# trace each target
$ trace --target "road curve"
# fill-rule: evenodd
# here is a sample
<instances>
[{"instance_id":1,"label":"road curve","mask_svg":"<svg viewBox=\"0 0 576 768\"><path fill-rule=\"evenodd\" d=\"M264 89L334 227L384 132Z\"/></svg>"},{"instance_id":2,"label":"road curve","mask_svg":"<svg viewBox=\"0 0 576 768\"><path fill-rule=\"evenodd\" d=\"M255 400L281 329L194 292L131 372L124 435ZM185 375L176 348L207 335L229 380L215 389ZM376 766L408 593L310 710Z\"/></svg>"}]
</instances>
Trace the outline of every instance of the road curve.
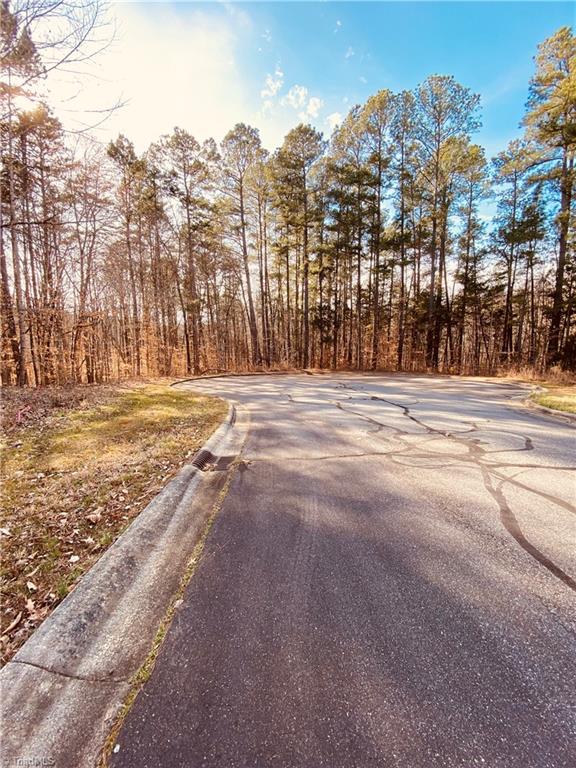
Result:
<instances>
[{"instance_id":1,"label":"road curve","mask_svg":"<svg viewBox=\"0 0 576 768\"><path fill-rule=\"evenodd\" d=\"M491 381L419 376L295 375L212 379L185 385L230 399L249 412L250 429L232 485L208 539L204 555L169 632L153 671L126 720L110 765L125 768L433 768L567 768L576 765L576 589L575 428L559 419L529 411L520 404L526 393L520 386Z\"/></svg>"}]
</instances>

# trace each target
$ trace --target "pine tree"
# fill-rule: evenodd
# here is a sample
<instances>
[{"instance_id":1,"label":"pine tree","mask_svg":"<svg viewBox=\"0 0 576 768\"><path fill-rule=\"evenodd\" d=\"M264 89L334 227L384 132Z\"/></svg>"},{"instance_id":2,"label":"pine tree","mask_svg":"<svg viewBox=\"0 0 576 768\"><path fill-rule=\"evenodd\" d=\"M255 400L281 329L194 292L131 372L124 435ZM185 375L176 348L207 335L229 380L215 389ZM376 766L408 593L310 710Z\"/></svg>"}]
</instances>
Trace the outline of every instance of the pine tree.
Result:
<instances>
[{"instance_id":1,"label":"pine tree","mask_svg":"<svg viewBox=\"0 0 576 768\"><path fill-rule=\"evenodd\" d=\"M430 275L428 301L427 364L434 369L438 368L440 343L442 287L446 239L443 230L447 221L446 198L446 176L443 172L442 162L446 152L445 144L450 140L466 137L481 125L478 116L479 96L457 83L452 76L430 76L416 91L416 136L426 169L424 173L424 182L427 189L431 223L431 235L429 247L430 261Z\"/></svg>"},{"instance_id":2,"label":"pine tree","mask_svg":"<svg viewBox=\"0 0 576 768\"><path fill-rule=\"evenodd\" d=\"M576 39L569 27L563 27L540 45L536 57L536 71L531 81L526 115L524 121L530 138L537 142L541 151L541 159L548 167L548 175L551 182L559 187L559 201L557 221L558 235L558 259L555 279L548 348L549 362L554 362L562 358L561 319L564 310L565 272L569 257L568 250L570 226L573 218L572 207L574 183L574 161L576 149Z\"/></svg>"},{"instance_id":3,"label":"pine tree","mask_svg":"<svg viewBox=\"0 0 576 768\"><path fill-rule=\"evenodd\" d=\"M309 125L300 124L288 133L281 148L277 151L274 167L278 195L286 195L283 210L286 222L295 229L298 237L297 250L301 251L302 263L302 284L301 288L302 304L302 333L300 363L304 368L308 367L310 358L310 287L309 283L310 271L310 229L312 222L311 200L312 188L311 170L314 164L320 157L326 146L321 134ZM298 295L298 276L296 282L296 298Z\"/></svg>"},{"instance_id":4,"label":"pine tree","mask_svg":"<svg viewBox=\"0 0 576 768\"><path fill-rule=\"evenodd\" d=\"M258 130L241 123L228 132L221 144L222 158L222 188L229 202L228 210L233 233L237 233L237 238L241 253L247 299L252 352L252 363L257 366L261 364L262 360L249 264L249 202L248 185L251 171L263 156Z\"/></svg>"}]
</instances>

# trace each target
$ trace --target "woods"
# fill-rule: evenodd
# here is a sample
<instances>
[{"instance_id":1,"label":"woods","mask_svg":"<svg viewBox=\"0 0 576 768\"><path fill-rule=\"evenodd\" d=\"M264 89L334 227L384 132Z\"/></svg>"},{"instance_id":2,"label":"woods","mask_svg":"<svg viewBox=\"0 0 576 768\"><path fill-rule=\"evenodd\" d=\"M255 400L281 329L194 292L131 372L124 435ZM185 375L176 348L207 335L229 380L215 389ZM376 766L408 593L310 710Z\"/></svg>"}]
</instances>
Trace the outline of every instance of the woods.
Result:
<instances>
[{"instance_id":1,"label":"woods","mask_svg":"<svg viewBox=\"0 0 576 768\"><path fill-rule=\"evenodd\" d=\"M48 105L34 96L34 83L45 67L29 29L3 0L2 39L1 203L2 383L34 386L72 382L101 382L138 376L179 376L215 371L269 368L348 368L487 374L518 368L576 368L574 237L574 157L576 145L576 41L568 26L560 29L537 49L524 122L524 136L492 159L473 139L481 119L480 97L450 76L432 75L412 91L398 93L382 90L353 108L328 140L309 124L292 128L276 152L265 151L256 128L239 123L220 142L199 142L186 127L176 128L138 155L128 135L103 146L87 134L69 136Z\"/></svg>"}]
</instances>

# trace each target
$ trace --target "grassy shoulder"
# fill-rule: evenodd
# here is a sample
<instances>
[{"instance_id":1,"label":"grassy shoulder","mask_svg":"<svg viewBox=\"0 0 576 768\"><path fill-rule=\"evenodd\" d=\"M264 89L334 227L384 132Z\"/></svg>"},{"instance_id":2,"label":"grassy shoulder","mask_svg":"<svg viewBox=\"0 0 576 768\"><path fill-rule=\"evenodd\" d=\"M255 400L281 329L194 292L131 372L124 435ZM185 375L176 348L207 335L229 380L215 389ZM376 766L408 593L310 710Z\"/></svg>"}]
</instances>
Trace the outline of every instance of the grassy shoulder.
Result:
<instances>
[{"instance_id":1,"label":"grassy shoulder","mask_svg":"<svg viewBox=\"0 0 576 768\"><path fill-rule=\"evenodd\" d=\"M555 410L576 414L576 386L565 386L545 385L547 390L533 394L531 399L537 404Z\"/></svg>"},{"instance_id":2,"label":"grassy shoulder","mask_svg":"<svg viewBox=\"0 0 576 768\"><path fill-rule=\"evenodd\" d=\"M225 402L156 384L136 384L128 386L54 388L20 391L14 389L2 393L3 406L2 519L0 525L2 548L2 661L6 663L37 626L74 587L81 575L92 565L164 485L199 448L223 418L227 410Z\"/></svg>"}]
</instances>

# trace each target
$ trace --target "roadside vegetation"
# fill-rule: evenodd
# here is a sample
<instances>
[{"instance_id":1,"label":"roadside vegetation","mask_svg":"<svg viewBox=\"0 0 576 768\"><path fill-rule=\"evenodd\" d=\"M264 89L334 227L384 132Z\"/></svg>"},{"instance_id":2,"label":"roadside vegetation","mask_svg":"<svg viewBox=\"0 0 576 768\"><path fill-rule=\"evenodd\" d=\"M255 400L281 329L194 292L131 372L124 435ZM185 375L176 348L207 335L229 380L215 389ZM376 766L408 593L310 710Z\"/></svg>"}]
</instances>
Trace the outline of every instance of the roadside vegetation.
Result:
<instances>
[{"instance_id":1,"label":"roadside vegetation","mask_svg":"<svg viewBox=\"0 0 576 768\"><path fill-rule=\"evenodd\" d=\"M576 373L562 369L558 366L553 366L545 372L535 376L533 369L527 368L520 368L508 373L506 378L524 382L539 387L539 391L533 392L530 398L534 403L552 409L576 414Z\"/></svg>"},{"instance_id":2,"label":"roadside vegetation","mask_svg":"<svg viewBox=\"0 0 576 768\"><path fill-rule=\"evenodd\" d=\"M2 549L2 663L6 662L54 607L72 590L80 578L176 472L194 454L224 416L227 406L220 400L176 390L165 384L134 383L123 386L76 386L67 388L5 389L2 394L2 515L0 526Z\"/></svg>"},{"instance_id":3,"label":"roadside vegetation","mask_svg":"<svg viewBox=\"0 0 576 768\"><path fill-rule=\"evenodd\" d=\"M551 385L546 387L546 391L536 393L531 397L536 404L552 409L576 414L576 386L568 386L564 387Z\"/></svg>"}]
</instances>

